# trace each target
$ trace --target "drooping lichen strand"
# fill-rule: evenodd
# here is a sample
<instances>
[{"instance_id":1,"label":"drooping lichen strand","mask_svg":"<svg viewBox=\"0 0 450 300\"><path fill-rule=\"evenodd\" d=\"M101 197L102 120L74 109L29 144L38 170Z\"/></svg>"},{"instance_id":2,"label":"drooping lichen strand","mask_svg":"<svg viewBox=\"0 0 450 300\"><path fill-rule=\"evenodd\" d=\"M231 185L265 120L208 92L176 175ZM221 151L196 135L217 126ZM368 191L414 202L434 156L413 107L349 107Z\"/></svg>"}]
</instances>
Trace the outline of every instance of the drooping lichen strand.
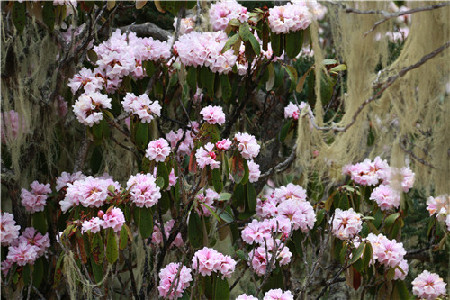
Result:
<instances>
[{"instance_id":1,"label":"drooping lichen strand","mask_svg":"<svg viewBox=\"0 0 450 300\"><path fill-rule=\"evenodd\" d=\"M390 160L393 166L401 167L409 164L416 174L416 187L433 188L437 194L450 192L450 187L445 179L450 170L449 155L450 143L445 133L450 128L446 120L449 110L449 96L445 91L445 86L450 80L450 67L448 63L450 56L450 50L446 49L440 54L398 79L384 92L380 98L367 105L357 117L355 123L345 132L321 131L311 128L308 120L299 122L297 146L297 165L311 173L319 172L335 181L341 178L341 168L346 164L358 161L368 156L372 158L379 155ZM389 65L389 55L387 40L375 41L375 34L380 33L382 37L387 31L393 31L393 22L389 21L377 27L374 32L366 34L383 15L372 15L349 14L336 5L329 5L329 17L338 58L347 65L346 93L342 96L343 104L340 109L343 116L337 127L343 127L352 121L355 112L362 103L377 91L376 84L385 82L389 77L397 74L400 70L417 62L424 56L443 45L450 39L448 23L450 16L450 8L446 7L434 10L417 13L411 16L410 32L398 58ZM359 2L347 4L362 10L387 10L387 2ZM313 43L314 47L316 79L319 78L320 63L323 57L317 43ZM314 112L318 126L323 124L323 108L318 100ZM376 135L373 145L368 146L367 139L370 130ZM313 41L318 39L318 27L313 25L311 31ZM416 2L410 4L411 8L423 6L430 3ZM316 80L316 94L319 100L320 81ZM311 159L313 150L319 150L319 157ZM375 68L381 62L382 71L378 73ZM434 168L425 165L418 160L423 160ZM303 180L307 181L309 176L303 176Z\"/></svg>"}]
</instances>

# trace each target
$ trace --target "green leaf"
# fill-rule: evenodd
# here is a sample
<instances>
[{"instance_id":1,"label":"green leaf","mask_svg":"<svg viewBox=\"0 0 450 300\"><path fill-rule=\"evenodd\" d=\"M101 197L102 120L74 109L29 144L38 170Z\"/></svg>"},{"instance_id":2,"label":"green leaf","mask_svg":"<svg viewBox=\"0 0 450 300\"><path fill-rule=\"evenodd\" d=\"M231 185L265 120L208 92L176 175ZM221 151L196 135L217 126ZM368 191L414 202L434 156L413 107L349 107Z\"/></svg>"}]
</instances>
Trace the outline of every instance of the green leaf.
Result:
<instances>
[{"instance_id":1,"label":"green leaf","mask_svg":"<svg viewBox=\"0 0 450 300\"><path fill-rule=\"evenodd\" d=\"M234 34L236 35L231 36L225 44L223 49L220 51L223 53L231 48L234 44L238 42L239 38L239 34Z\"/></svg>"},{"instance_id":2,"label":"green leaf","mask_svg":"<svg viewBox=\"0 0 450 300\"><path fill-rule=\"evenodd\" d=\"M372 246L370 242L366 242L364 250L363 259L364 264L364 268L367 268L369 265L370 261L372 258L373 254L373 250Z\"/></svg>"},{"instance_id":3,"label":"green leaf","mask_svg":"<svg viewBox=\"0 0 450 300\"><path fill-rule=\"evenodd\" d=\"M95 174L99 172L102 163L103 157L102 146L95 146L93 150L90 162L90 166L93 174Z\"/></svg>"},{"instance_id":4,"label":"green leaf","mask_svg":"<svg viewBox=\"0 0 450 300\"><path fill-rule=\"evenodd\" d=\"M124 250L127 247L128 243L128 233L124 223L121 229L120 234L119 246L120 250Z\"/></svg>"},{"instance_id":5,"label":"green leaf","mask_svg":"<svg viewBox=\"0 0 450 300\"><path fill-rule=\"evenodd\" d=\"M203 133L203 135L202 136L206 139L204 140L208 140L215 144L217 142L220 140L220 130L218 125L216 124L204 123L201 128Z\"/></svg>"},{"instance_id":6,"label":"green leaf","mask_svg":"<svg viewBox=\"0 0 450 300\"><path fill-rule=\"evenodd\" d=\"M345 64L341 64L337 66L330 69L329 71L332 72L337 73L337 72L346 70L346 66Z\"/></svg>"},{"instance_id":7,"label":"green leaf","mask_svg":"<svg viewBox=\"0 0 450 300\"><path fill-rule=\"evenodd\" d=\"M253 35L250 31L249 26L247 22L243 22L239 27L239 35L244 42L246 42L248 41L250 36Z\"/></svg>"},{"instance_id":8,"label":"green leaf","mask_svg":"<svg viewBox=\"0 0 450 300\"><path fill-rule=\"evenodd\" d=\"M230 199L231 198L231 194L229 193L224 193L220 194L219 202L220 201L226 201Z\"/></svg>"},{"instance_id":9,"label":"green leaf","mask_svg":"<svg viewBox=\"0 0 450 300\"><path fill-rule=\"evenodd\" d=\"M48 227L46 219L45 211L40 211L42 212L37 212L33 214L32 215L32 226L38 231L42 234L44 234L48 232Z\"/></svg>"},{"instance_id":10,"label":"green leaf","mask_svg":"<svg viewBox=\"0 0 450 300\"><path fill-rule=\"evenodd\" d=\"M261 51L259 42L257 41L255 36L252 33L249 37L249 41L251 45L253 50L257 56L260 55Z\"/></svg>"},{"instance_id":11,"label":"green leaf","mask_svg":"<svg viewBox=\"0 0 450 300\"><path fill-rule=\"evenodd\" d=\"M18 1L14 1L12 16L13 23L16 29L21 34L23 30L26 23L26 9L25 7L26 3L19 3Z\"/></svg>"},{"instance_id":12,"label":"green leaf","mask_svg":"<svg viewBox=\"0 0 450 300\"><path fill-rule=\"evenodd\" d=\"M91 264L93 272L95 282L98 283L102 281L103 279L103 264L99 264L95 263L95 261L92 257L91 262Z\"/></svg>"},{"instance_id":13,"label":"green leaf","mask_svg":"<svg viewBox=\"0 0 450 300\"><path fill-rule=\"evenodd\" d=\"M243 185L239 183L235 185L234 192L232 196L233 202L232 200L233 205L238 206L243 206L245 205L246 197L245 189Z\"/></svg>"},{"instance_id":14,"label":"green leaf","mask_svg":"<svg viewBox=\"0 0 450 300\"><path fill-rule=\"evenodd\" d=\"M216 169L212 169L212 183L216 192L219 193L220 193L223 187L223 185L221 175L220 168L214 168Z\"/></svg>"},{"instance_id":15,"label":"green leaf","mask_svg":"<svg viewBox=\"0 0 450 300\"><path fill-rule=\"evenodd\" d=\"M161 188L159 189L163 189L165 182L164 178L160 177L157 177L156 180L156 185L159 187Z\"/></svg>"},{"instance_id":16,"label":"green leaf","mask_svg":"<svg viewBox=\"0 0 450 300\"><path fill-rule=\"evenodd\" d=\"M153 62L151 61L146 61L144 65L148 77L152 77L156 71L156 68Z\"/></svg>"},{"instance_id":17,"label":"green leaf","mask_svg":"<svg viewBox=\"0 0 450 300\"><path fill-rule=\"evenodd\" d=\"M343 264L345 261L347 254L348 245L347 244L340 241L337 241L337 245L340 245L337 247L339 250L339 246L341 246L340 249L339 253L338 251L339 257L339 261Z\"/></svg>"},{"instance_id":18,"label":"green leaf","mask_svg":"<svg viewBox=\"0 0 450 300\"><path fill-rule=\"evenodd\" d=\"M135 207L134 210L134 217L135 221L137 224L142 238L145 239L150 237L153 231L153 212L151 208L148 208L144 206L145 207Z\"/></svg>"},{"instance_id":19,"label":"green leaf","mask_svg":"<svg viewBox=\"0 0 450 300\"><path fill-rule=\"evenodd\" d=\"M157 175L158 179L160 177L164 179L164 185L162 189L164 190L168 187L169 183L169 173L167 169L166 164L163 162L158 162L157 171Z\"/></svg>"},{"instance_id":20,"label":"green leaf","mask_svg":"<svg viewBox=\"0 0 450 300\"><path fill-rule=\"evenodd\" d=\"M230 168L230 173L234 180L236 184L240 183L245 184L245 180L246 174L247 172L247 180L248 178L248 168L246 160L244 159L239 155L234 155L230 160L230 164L229 162Z\"/></svg>"},{"instance_id":21,"label":"green leaf","mask_svg":"<svg viewBox=\"0 0 450 300\"><path fill-rule=\"evenodd\" d=\"M321 224L324 219L326 211L326 209L322 209L318 211L317 216L317 220L315 224L316 227L321 225Z\"/></svg>"},{"instance_id":22,"label":"green leaf","mask_svg":"<svg viewBox=\"0 0 450 300\"><path fill-rule=\"evenodd\" d=\"M219 277L215 277L214 280L215 282L214 300L227 300L230 298L229 295L230 291L229 284L226 278L222 279Z\"/></svg>"},{"instance_id":23,"label":"green leaf","mask_svg":"<svg viewBox=\"0 0 450 300\"><path fill-rule=\"evenodd\" d=\"M186 80L190 88L195 92L197 88L197 69L193 67L186 67L187 71Z\"/></svg>"},{"instance_id":24,"label":"green leaf","mask_svg":"<svg viewBox=\"0 0 450 300\"><path fill-rule=\"evenodd\" d=\"M48 1L47 0L44 4L42 11L42 16L44 23L49 27L47 28L51 31L53 31L55 22L55 12L54 7L52 2Z\"/></svg>"},{"instance_id":25,"label":"green leaf","mask_svg":"<svg viewBox=\"0 0 450 300\"><path fill-rule=\"evenodd\" d=\"M32 278L33 284L37 289L39 287L41 283L44 276L44 259L45 258L41 257L40 258L36 260L33 266L33 274Z\"/></svg>"},{"instance_id":26,"label":"green leaf","mask_svg":"<svg viewBox=\"0 0 450 300\"><path fill-rule=\"evenodd\" d=\"M323 65L327 66L325 65L332 65L340 63L335 59L325 59L322 61Z\"/></svg>"},{"instance_id":27,"label":"green leaf","mask_svg":"<svg viewBox=\"0 0 450 300\"><path fill-rule=\"evenodd\" d=\"M30 284L31 278L31 265L27 264L22 268L22 275L23 281L25 285L26 286Z\"/></svg>"},{"instance_id":28,"label":"green leaf","mask_svg":"<svg viewBox=\"0 0 450 300\"><path fill-rule=\"evenodd\" d=\"M199 216L193 209L189 217L188 230L188 238L191 244L194 249L200 248L202 246L203 238L203 231L201 218Z\"/></svg>"},{"instance_id":29,"label":"green leaf","mask_svg":"<svg viewBox=\"0 0 450 300\"><path fill-rule=\"evenodd\" d=\"M101 233L95 233L93 237L91 245L91 249L95 263L100 264L104 263L103 262L104 245L103 240Z\"/></svg>"},{"instance_id":30,"label":"green leaf","mask_svg":"<svg viewBox=\"0 0 450 300\"><path fill-rule=\"evenodd\" d=\"M247 195L247 199L248 207L250 212L255 212L256 210L256 191L254 187L251 183L247 183L246 185Z\"/></svg>"},{"instance_id":31,"label":"green leaf","mask_svg":"<svg viewBox=\"0 0 450 300\"><path fill-rule=\"evenodd\" d=\"M231 86L229 80L228 75L224 74L221 74L220 77L220 81L222 96L223 100L226 102L231 98L232 92Z\"/></svg>"},{"instance_id":32,"label":"green leaf","mask_svg":"<svg viewBox=\"0 0 450 300\"><path fill-rule=\"evenodd\" d=\"M148 144L148 140L149 124L145 123L138 122L136 125L137 126L135 139L137 147L141 150L145 150L147 148Z\"/></svg>"},{"instance_id":33,"label":"green leaf","mask_svg":"<svg viewBox=\"0 0 450 300\"><path fill-rule=\"evenodd\" d=\"M236 254L239 259L243 260L247 260L248 256L243 250L240 249L236 251Z\"/></svg>"},{"instance_id":34,"label":"green leaf","mask_svg":"<svg viewBox=\"0 0 450 300\"><path fill-rule=\"evenodd\" d=\"M234 220L233 216L231 216L228 212L224 212L220 214L220 218L227 223L232 223Z\"/></svg>"},{"instance_id":35,"label":"green leaf","mask_svg":"<svg viewBox=\"0 0 450 300\"><path fill-rule=\"evenodd\" d=\"M285 41L286 42L286 46L285 50L288 57L292 59L296 57L300 52L302 48L303 40L303 30L299 30L299 31L287 33Z\"/></svg>"},{"instance_id":36,"label":"green leaf","mask_svg":"<svg viewBox=\"0 0 450 300\"><path fill-rule=\"evenodd\" d=\"M395 284L395 288L397 289L400 299L410 299L411 297L411 296L407 287L404 281L400 280L397 280Z\"/></svg>"},{"instance_id":37,"label":"green leaf","mask_svg":"<svg viewBox=\"0 0 450 300\"><path fill-rule=\"evenodd\" d=\"M394 213L396 214L392 214L387 217L386 217L384 225L384 227L390 227L400 215L399 213Z\"/></svg>"},{"instance_id":38,"label":"green leaf","mask_svg":"<svg viewBox=\"0 0 450 300\"><path fill-rule=\"evenodd\" d=\"M365 247L365 243L361 243L357 248L352 251L352 257L349 263L349 264L353 264L354 262L360 258L363 253Z\"/></svg>"},{"instance_id":39,"label":"green leaf","mask_svg":"<svg viewBox=\"0 0 450 300\"><path fill-rule=\"evenodd\" d=\"M282 44L283 37L281 34L277 34L272 32L270 36L272 49L275 57L280 57L283 53L283 49Z\"/></svg>"},{"instance_id":40,"label":"green leaf","mask_svg":"<svg viewBox=\"0 0 450 300\"><path fill-rule=\"evenodd\" d=\"M298 74L295 68L291 66L287 65L283 66L283 67L288 75L291 81L291 85L290 90L291 92L295 87L297 83L298 78Z\"/></svg>"},{"instance_id":41,"label":"green leaf","mask_svg":"<svg viewBox=\"0 0 450 300\"><path fill-rule=\"evenodd\" d=\"M290 119L286 122L285 122L281 129L279 136L279 139L282 143L286 138L292 126L293 121L294 120Z\"/></svg>"},{"instance_id":42,"label":"green leaf","mask_svg":"<svg viewBox=\"0 0 450 300\"><path fill-rule=\"evenodd\" d=\"M207 92L208 95L212 98L214 95L214 85L215 73L213 73L210 69L206 67L202 67L200 70L200 80L202 84L202 87L206 88Z\"/></svg>"},{"instance_id":43,"label":"green leaf","mask_svg":"<svg viewBox=\"0 0 450 300\"><path fill-rule=\"evenodd\" d=\"M116 236L115 232L111 229L108 229L107 237L106 252L106 257L109 263L113 264L117 260L119 256L119 252L117 242Z\"/></svg>"}]
</instances>

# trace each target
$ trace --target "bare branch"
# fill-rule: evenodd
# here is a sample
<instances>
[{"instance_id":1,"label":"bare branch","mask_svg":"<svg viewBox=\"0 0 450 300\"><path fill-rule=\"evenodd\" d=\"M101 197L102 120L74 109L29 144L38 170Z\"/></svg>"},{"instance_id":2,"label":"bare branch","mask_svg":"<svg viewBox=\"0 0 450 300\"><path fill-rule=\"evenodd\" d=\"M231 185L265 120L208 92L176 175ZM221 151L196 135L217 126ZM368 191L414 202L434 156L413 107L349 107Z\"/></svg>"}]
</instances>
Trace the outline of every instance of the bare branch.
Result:
<instances>
[{"instance_id":1,"label":"bare branch","mask_svg":"<svg viewBox=\"0 0 450 300\"><path fill-rule=\"evenodd\" d=\"M148 23L137 24L133 24L121 27L119 29L123 32L131 31L136 33L138 36L143 37L151 37L158 40L163 41L167 41L168 39L172 34L168 31L163 29L152 23L148 22Z\"/></svg>"}]
</instances>

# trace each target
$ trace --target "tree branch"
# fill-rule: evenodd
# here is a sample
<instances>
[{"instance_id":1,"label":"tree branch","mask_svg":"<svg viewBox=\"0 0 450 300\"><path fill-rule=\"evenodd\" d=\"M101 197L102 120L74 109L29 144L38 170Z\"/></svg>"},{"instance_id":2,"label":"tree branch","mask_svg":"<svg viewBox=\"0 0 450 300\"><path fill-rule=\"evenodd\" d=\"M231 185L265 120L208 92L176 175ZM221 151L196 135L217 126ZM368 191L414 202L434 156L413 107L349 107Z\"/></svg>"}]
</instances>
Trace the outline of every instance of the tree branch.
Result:
<instances>
[{"instance_id":1,"label":"tree branch","mask_svg":"<svg viewBox=\"0 0 450 300\"><path fill-rule=\"evenodd\" d=\"M168 31L163 29L152 23L148 22L148 23L137 24L133 24L121 27L119 29L123 32L131 31L136 33L138 36L143 37L151 37L157 40L163 41L167 41L172 34Z\"/></svg>"}]
</instances>

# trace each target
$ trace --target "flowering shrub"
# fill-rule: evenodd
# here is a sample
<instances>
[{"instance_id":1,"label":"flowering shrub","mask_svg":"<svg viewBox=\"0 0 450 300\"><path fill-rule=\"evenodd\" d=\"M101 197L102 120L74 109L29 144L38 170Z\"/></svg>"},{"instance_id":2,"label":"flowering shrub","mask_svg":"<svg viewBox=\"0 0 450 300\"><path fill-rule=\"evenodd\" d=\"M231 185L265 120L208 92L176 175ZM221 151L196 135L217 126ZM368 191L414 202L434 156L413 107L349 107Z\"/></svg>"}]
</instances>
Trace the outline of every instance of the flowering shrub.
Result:
<instances>
[{"instance_id":1,"label":"flowering shrub","mask_svg":"<svg viewBox=\"0 0 450 300\"><path fill-rule=\"evenodd\" d=\"M65 281L67 286L59 296L108 298L116 295L144 299L158 297L170 299L283 299L306 298L316 292L319 299L334 284L343 281L352 288L374 296L408 297L412 265L401 239L414 189L415 173L408 167L391 167L386 159L377 157L344 166L326 161L331 173L339 170L338 179L316 178L296 168L294 174L279 175L294 165L294 155L305 155L316 160L317 150L293 143L297 125L306 121L313 129L315 97L301 92L306 79L312 81L326 74L326 88L333 90L333 81L346 66L332 60L324 60L324 70L306 71L301 78L295 65L304 58L303 40L311 23L323 18L326 10L320 4L299 2L249 11L236 1L221 1L210 5L210 20L213 32L198 32L197 17L184 17L190 2L154 2L158 10L176 14L176 34L167 41L139 37L133 31L117 29L103 42L88 40L81 44L88 51L75 74L65 83L72 106L67 118L85 137L85 148L74 161L74 173L53 169L45 175L47 184L32 181L30 190L23 188L19 198L26 214L1 213L2 277L7 292L28 287L28 295L40 296L39 287L60 289ZM449 237L450 213L448 194L428 198L427 209L431 217L427 238L440 241L432 249L441 251ZM412 282L412 294L431 300L445 294L445 282L437 275L425 271ZM3 142L14 140L21 130L18 114L2 113L2 128L11 123L2 138ZM96 7L101 11L114 11L115 2L100 3L79 3L78 12ZM37 3L34 8L63 15L62 7ZM111 159L103 157L119 148L128 154ZM112 177L107 173L114 164L127 167ZM15 14L26 7L18 2L13 4ZM314 282L324 283L318 293L311 288ZM266 117L269 110L277 111L277 120ZM77 3L57 2L66 9ZM65 37L74 30L66 27ZM297 94L305 99L298 103Z\"/></svg>"}]
</instances>

